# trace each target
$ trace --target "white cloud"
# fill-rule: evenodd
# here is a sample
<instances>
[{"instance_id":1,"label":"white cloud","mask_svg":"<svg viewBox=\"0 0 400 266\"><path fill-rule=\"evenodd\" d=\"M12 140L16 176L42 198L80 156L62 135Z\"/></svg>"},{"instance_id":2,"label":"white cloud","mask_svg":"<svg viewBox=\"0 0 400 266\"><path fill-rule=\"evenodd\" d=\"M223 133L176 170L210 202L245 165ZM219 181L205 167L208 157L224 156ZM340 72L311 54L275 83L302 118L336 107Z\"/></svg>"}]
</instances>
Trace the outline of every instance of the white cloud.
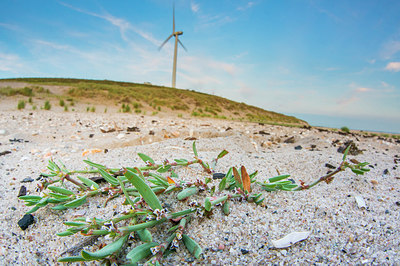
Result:
<instances>
[{"instance_id":1,"label":"white cloud","mask_svg":"<svg viewBox=\"0 0 400 266\"><path fill-rule=\"evenodd\" d=\"M130 30L131 30L143 38L155 45L155 46L159 46L161 42L153 37L152 34L141 30L134 26L129 22L124 19L113 16L110 14L100 14L93 12L88 11L78 8L75 7L65 3L61 2L61 4L69 8L79 12L82 13L92 16L100 18L107 21L118 28L120 32L122 39L128 42L129 40L126 35L126 33Z\"/></svg>"},{"instance_id":2,"label":"white cloud","mask_svg":"<svg viewBox=\"0 0 400 266\"><path fill-rule=\"evenodd\" d=\"M248 9L253 7L256 3L257 2L251 1L250 1L246 3L246 5L238 7L237 6L237 10L242 11L244 11Z\"/></svg>"},{"instance_id":3,"label":"white cloud","mask_svg":"<svg viewBox=\"0 0 400 266\"><path fill-rule=\"evenodd\" d=\"M23 65L19 56L14 54L10 54L0 53L0 71L8 72L17 73L20 68L24 66Z\"/></svg>"},{"instance_id":4,"label":"white cloud","mask_svg":"<svg viewBox=\"0 0 400 266\"><path fill-rule=\"evenodd\" d=\"M390 62L390 64L389 62L385 68L385 70L396 72L400 71L400 62Z\"/></svg>"},{"instance_id":5,"label":"white cloud","mask_svg":"<svg viewBox=\"0 0 400 266\"><path fill-rule=\"evenodd\" d=\"M381 53L382 57L387 60L392 58L393 55L397 54L400 50L400 41L390 41L386 43L383 46Z\"/></svg>"},{"instance_id":6,"label":"white cloud","mask_svg":"<svg viewBox=\"0 0 400 266\"><path fill-rule=\"evenodd\" d=\"M200 8L200 5L194 1L191 1L191 9L193 13L195 13L199 12Z\"/></svg>"},{"instance_id":7,"label":"white cloud","mask_svg":"<svg viewBox=\"0 0 400 266\"><path fill-rule=\"evenodd\" d=\"M364 93L373 91L373 89L364 87L358 87L360 88L356 88L355 91L357 93Z\"/></svg>"}]
</instances>

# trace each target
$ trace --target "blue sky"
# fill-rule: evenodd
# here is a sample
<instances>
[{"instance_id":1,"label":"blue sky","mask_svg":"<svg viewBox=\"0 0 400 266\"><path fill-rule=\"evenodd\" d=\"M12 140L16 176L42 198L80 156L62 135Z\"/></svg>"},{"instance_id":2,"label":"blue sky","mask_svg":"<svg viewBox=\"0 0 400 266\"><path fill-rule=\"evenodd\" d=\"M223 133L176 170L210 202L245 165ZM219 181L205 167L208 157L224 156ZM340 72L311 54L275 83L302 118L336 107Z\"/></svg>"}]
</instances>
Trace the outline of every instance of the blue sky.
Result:
<instances>
[{"instance_id":1,"label":"blue sky","mask_svg":"<svg viewBox=\"0 0 400 266\"><path fill-rule=\"evenodd\" d=\"M306 118L313 124L396 132L400 131L400 0L389 1L326 1L296 0L290 1L256 0L252 1L238 0L203 1L197 0L175 0L176 29L184 32L180 39L189 51L178 50L177 88L192 89L255 105L265 109ZM0 78L25 77L63 77L117 80L171 86L173 46L172 40L158 52L158 47L172 33L172 1L160 0L134 1L55 1L49 0L25 1L8 0L0 2Z\"/></svg>"}]
</instances>

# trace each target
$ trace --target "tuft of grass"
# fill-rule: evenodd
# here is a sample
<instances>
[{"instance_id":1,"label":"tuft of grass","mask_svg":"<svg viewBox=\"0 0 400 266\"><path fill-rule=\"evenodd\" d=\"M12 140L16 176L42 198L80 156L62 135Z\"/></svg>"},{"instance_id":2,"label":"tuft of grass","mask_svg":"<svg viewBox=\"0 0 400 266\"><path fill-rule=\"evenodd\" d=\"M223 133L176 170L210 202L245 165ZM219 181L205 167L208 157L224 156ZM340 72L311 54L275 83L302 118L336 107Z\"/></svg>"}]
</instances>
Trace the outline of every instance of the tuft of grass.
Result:
<instances>
[{"instance_id":1,"label":"tuft of grass","mask_svg":"<svg viewBox=\"0 0 400 266\"><path fill-rule=\"evenodd\" d=\"M51 105L49 101L47 101L49 100L45 101L43 109L46 110L50 110L51 109Z\"/></svg>"},{"instance_id":2,"label":"tuft of grass","mask_svg":"<svg viewBox=\"0 0 400 266\"><path fill-rule=\"evenodd\" d=\"M64 111L67 112L68 112L68 106L66 105L64 105Z\"/></svg>"},{"instance_id":3,"label":"tuft of grass","mask_svg":"<svg viewBox=\"0 0 400 266\"><path fill-rule=\"evenodd\" d=\"M32 104L33 102L32 97L30 97L29 96L28 103Z\"/></svg>"},{"instance_id":4,"label":"tuft of grass","mask_svg":"<svg viewBox=\"0 0 400 266\"><path fill-rule=\"evenodd\" d=\"M61 107L66 106L64 100L62 99L60 99L59 104Z\"/></svg>"},{"instance_id":5,"label":"tuft of grass","mask_svg":"<svg viewBox=\"0 0 400 266\"><path fill-rule=\"evenodd\" d=\"M90 112L95 112L96 110L95 106L93 106L90 108Z\"/></svg>"},{"instance_id":6,"label":"tuft of grass","mask_svg":"<svg viewBox=\"0 0 400 266\"><path fill-rule=\"evenodd\" d=\"M350 131L350 129L348 127L344 126L342 128L341 126L341 131L345 133L349 133Z\"/></svg>"},{"instance_id":7,"label":"tuft of grass","mask_svg":"<svg viewBox=\"0 0 400 266\"><path fill-rule=\"evenodd\" d=\"M20 110L25 108L25 101L23 100L19 100L17 105L17 109Z\"/></svg>"}]
</instances>

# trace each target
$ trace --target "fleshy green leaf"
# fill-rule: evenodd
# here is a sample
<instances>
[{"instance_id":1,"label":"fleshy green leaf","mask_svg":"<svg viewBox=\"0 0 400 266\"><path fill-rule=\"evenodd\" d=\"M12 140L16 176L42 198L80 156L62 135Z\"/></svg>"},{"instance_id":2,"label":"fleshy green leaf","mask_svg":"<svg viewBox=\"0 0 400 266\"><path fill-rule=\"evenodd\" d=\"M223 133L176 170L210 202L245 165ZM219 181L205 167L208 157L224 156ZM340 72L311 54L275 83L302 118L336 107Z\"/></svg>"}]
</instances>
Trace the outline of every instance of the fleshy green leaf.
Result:
<instances>
[{"instance_id":1,"label":"fleshy green leaf","mask_svg":"<svg viewBox=\"0 0 400 266\"><path fill-rule=\"evenodd\" d=\"M230 205L228 200L226 201L225 202L223 206L223 211L225 215L229 215L230 211L229 209L229 205Z\"/></svg>"},{"instance_id":2,"label":"fleshy green leaf","mask_svg":"<svg viewBox=\"0 0 400 266\"><path fill-rule=\"evenodd\" d=\"M268 179L270 183L276 182L287 178L291 176L287 174L285 175L279 175Z\"/></svg>"},{"instance_id":3,"label":"fleshy green leaf","mask_svg":"<svg viewBox=\"0 0 400 266\"><path fill-rule=\"evenodd\" d=\"M198 193L199 191L199 189L198 188L194 186L195 187L189 187L184 189L180 192L177 195L177 199L179 200L183 200L189 197Z\"/></svg>"},{"instance_id":4,"label":"fleshy green leaf","mask_svg":"<svg viewBox=\"0 0 400 266\"><path fill-rule=\"evenodd\" d=\"M227 177L226 176L222 178L218 186L219 190L219 191L223 191L225 189L227 180Z\"/></svg>"},{"instance_id":5,"label":"fleshy green leaf","mask_svg":"<svg viewBox=\"0 0 400 266\"><path fill-rule=\"evenodd\" d=\"M150 254L151 256L151 248L156 246L159 245L157 242L152 242L150 243L145 243L141 245L136 247L129 252L126 256L127 260L128 258L132 264L136 263L149 256Z\"/></svg>"},{"instance_id":6,"label":"fleshy green leaf","mask_svg":"<svg viewBox=\"0 0 400 266\"><path fill-rule=\"evenodd\" d=\"M81 176L77 176L77 178L83 182L83 183L89 187L93 187L92 186L97 189L99 189L99 185L95 182L87 178Z\"/></svg>"},{"instance_id":7,"label":"fleshy green leaf","mask_svg":"<svg viewBox=\"0 0 400 266\"><path fill-rule=\"evenodd\" d=\"M158 171L156 172L163 173L164 173L168 171L171 167L171 165L164 165L166 166L162 166L156 170Z\"/></svg>"},{"instance_id":8,"label":"fleshy green leaf","mask_svg":"<svg viewBox=\"0 0 400 266\"><path fill-rule=\"evenodd\" d=\"M194 140L192 147L193 145L193 150L195 157L199 157L198 156L196 145L196 143Z\"/></svg>"},{"instance_id":9,"label":"fleshy green leaf","mask_svg":"<svg viewBox=\"0 0 400 266\"><path fill-rule=\"evenodd\" d=\"M114 242L107 245L101 249L95 252L91 252L83 250L81 252L81 256L86 260L99 260L111 255L122 248L127 239L129 235L130 234L128 234L124 236L115 241Z\"/></svg>"},{"instance_id":10,"label":"fleshy green leaf","mask_svg":"<svg viewBox=\"0 0 400 266\"><path fill-rule=\"evenodd\" d=\"M109 174L106 170L99 168L98 170L99 172L105 180L111 184L111 185L118 186L119 184L118 180L114 177Z\"/></svg>"},{"instance_id":11,"label":"fleshy green leaf","mask_svg":"<svg viewBox=\"0 0 400 266\"><path fill-rule=\"evenodd\" d=\"M64 207L71 208L75 208L85 203L86 201L87 195L85 195L83 196L78 198L65 204L64 203Z\"/></svg>"},{"instance_id":12,"label":"fleshy green leaf","mask_svg":"<svg viewBox=\"0 0 400 266\"><path fill-rule=\"evenodd\" d=\"M128 169L127 168L124 174L127 179L136 187L138 191L146 202L153 210L158 209L162 209L162 206L159 200L155 194L147 184L137 175Z\"/></svg>"},{"instance_id":13,"label":"fleshy green leaf","mask_svg":"<svg viewBox=\"0 0 400 266\"><path fill-rule=\"evenodd\" d=\"M36 202L41 200L42 198L42 197L35 195L27 195L23 196L20 196L19 199L31 201L36 201Z\"/></svg>"},{"instance_id":14,"label":"fleshy green leaf","mask_svg":"<svg viewBox=\"0 0 400 266\"><path fill-rule=\"evenodd\" d=\"M211 202L209 197L208 196L205 200L204 206L206 211L210 211L212 206Z\"/></svg>"},{"instance_id":15,"label":"fleshy green leaf","mask_svg":"<svg viewBox=\"0 0 400 266\"><path fill-rule=\"evenodd\" d=\"M153 166L155 163L155 161L150 157L142 153L138 153L138 155L145 163L150 162Z\"/></svg>"},{"instance_id":16,"label":"fleshy green leaf","mask_svg":"<svg viewBox=\"0 0 400 266\"><path fill-rule=\"evenodd\" d=\"M74 192L71 191L67 189L55 186L48 186L47 188L54 192L65 195L74 195Z\"/></svg>"},{"instance_id":17,"label":"fleshy green leaf","mask_svg":"<svg viewBox=\"0 0 400 266\"><path fill-rule=\"evenodd\" d=\"M137 231L137 235L138 234L141 241L144 242L152 242L152 236L150 232L146 227L145 229L139 230Z\"/></svg>"},{"instance_id":18,"label":"fleshy green leaf","mask_svg":"<svg viewBox=\"0 0 400 266\"><path fill-rule=\"evenodd\" d=\"M58 259L57 261L60 262L74 262L85 261L85 259L81 256L70 256L68 257L63 257Z\"/></svg>"},{"instance_id":19,"label":"fleshy green leaf","mask_svg":"<svg viewBox=\"0 0 400 266\"><path fill-rule=\"evenodd\" d=\"M107 168L106 166L99 164L94 163L88 160L83 160L85 163L95 168L100 169L106 170Z\"/></svg>"},{"instance_id":20,"label":"fleshy green leaf","mask_svg":"<svg viewBox=\"0 0 400 266\"><path fill-rule=\"evenodd\" d=\"M182 237L184 243L186 247L190 252L191 254L195 256L195 257L197 260L202 252L202 251L201 247L198 245L196 241L195 241L191 238L185 234L183 234Z\"/></svg>"}]
</instances>

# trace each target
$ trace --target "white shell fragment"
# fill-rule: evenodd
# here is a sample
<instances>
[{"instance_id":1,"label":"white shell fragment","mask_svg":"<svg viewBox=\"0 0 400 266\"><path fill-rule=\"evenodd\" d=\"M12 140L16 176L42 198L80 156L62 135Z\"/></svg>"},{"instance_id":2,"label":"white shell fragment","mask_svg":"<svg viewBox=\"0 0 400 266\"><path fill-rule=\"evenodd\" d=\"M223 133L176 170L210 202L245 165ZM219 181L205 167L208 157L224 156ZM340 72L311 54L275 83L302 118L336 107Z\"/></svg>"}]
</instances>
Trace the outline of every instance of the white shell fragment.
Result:
<instances>
[{"instance_id":1,"label":"white shell fragment","mask_svg":"<svg viewBox=\"0 0 400 266\"><path fill-rule=\"evenodd\" d=\"M304 231L306 232L293 232L280 239L276 240L272 240L272 243L275 248L285 248L290 246L297 242L304 240L310 235L310 232L308 231Z\"/></svg>"},{"instance_id":2,"label":"white shell fragment","mask_svg":"<svg viewBox=\"0 0 400 266\"><path fill-rule=\"evenodd\" d=\"M366 205L365 201L362 196L356 195L355 197L354 195L357 204L358 206L358 208L362 209L364 209L362 208L367 209L367 205Z\"/></svg>"}]
</instances>

